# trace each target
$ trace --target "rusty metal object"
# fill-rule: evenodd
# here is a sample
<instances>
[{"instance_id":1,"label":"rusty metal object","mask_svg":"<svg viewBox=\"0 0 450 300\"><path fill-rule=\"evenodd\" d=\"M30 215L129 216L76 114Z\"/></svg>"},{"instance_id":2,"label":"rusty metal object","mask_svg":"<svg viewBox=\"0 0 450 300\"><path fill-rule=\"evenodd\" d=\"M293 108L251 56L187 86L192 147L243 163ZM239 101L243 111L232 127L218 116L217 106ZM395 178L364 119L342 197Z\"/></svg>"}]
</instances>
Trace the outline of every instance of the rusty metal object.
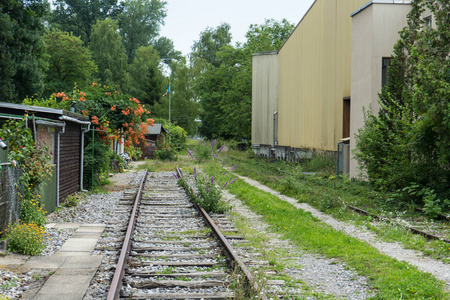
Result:
<instances>
[{"instance_id":1,"label":"rusty metal object","mask_svg":"<svg viewBox=\"0 0 450 300\"><path fill-rule=\"evenodd\" d=\"M351 205L346 204L347 207L359 213L373 217L373 218L388 222L389 222L395 225L404 227L413 232L414 233L422 235L430 239L439 240L444 241L442 242L450 243L450 240L445 239L440 237L420 230L414 227L402 224L399 223L389 219L375 215L369 212Z\"/></svg>"},{"instance_id":2,"label":"rusty metal object","mask_svg":"<svg viewBox=\"0 0 450 300\"><path fill-rule=\"evenodd\" d=\"M142 191L147 177L148 171L146 171L141 182L137 193L135 198L132 212L123 244L121 252L111 284L110 290L109 290L107 298L108 300L119 299L123 281L123 277L125 272L125 268L131 246L131 239L134 229L136 222L137 212L142 195Z\"/></svg>"},{"instance_id":3,"label":"rusty metal object","mask_svg":"<svg viewBox=\"0 0 450 300\"><path fill-rule=\"evenodd\" d=\"M227 239L222 233L218 227L206 211L195 203L193 203L196 208L200 211L203 217L207 223L212 229L213 233L224 247L226 251L230 258L234 261L236 265L244 274L254 290L254 291L258 291L259 287L258 283L256 281L251 273L245 265L239 258L235 252L234 249ZM267 295L266 297L263 293L259 298L263 300L268 300ZM178 167L177 172L179 177L181 177L181 173Z\"/></svg>"}]
</instances>

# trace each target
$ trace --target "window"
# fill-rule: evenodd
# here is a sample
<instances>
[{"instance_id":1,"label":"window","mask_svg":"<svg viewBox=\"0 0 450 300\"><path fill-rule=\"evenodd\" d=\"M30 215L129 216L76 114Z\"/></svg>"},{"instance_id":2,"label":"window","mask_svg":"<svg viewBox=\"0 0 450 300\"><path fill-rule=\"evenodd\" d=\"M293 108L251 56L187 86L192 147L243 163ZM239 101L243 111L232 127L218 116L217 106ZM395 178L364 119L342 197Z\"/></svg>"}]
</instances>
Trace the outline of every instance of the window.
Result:
<instances>
[{"instance_id":1,"label":"window","mask_svg":"<svg viewBox=\"0 0 450 300\"><path fill-rule=\"evenodd\" d=\"M389 78L388 77L388 67L390 66L391 62L391 58L382 58L382 88L386 86L388 83Z\"/></svg>"},{"instance_id":2,"label":"window","mask_svg":"<svg viewBox=\"0 0 450 300\"><path fill-rule=\"evenodd\" d=\"M429 16L424 18L425 26L425 28L431 28L432 24L432 19L431 15Z\"/></svg>"}]
</instances>

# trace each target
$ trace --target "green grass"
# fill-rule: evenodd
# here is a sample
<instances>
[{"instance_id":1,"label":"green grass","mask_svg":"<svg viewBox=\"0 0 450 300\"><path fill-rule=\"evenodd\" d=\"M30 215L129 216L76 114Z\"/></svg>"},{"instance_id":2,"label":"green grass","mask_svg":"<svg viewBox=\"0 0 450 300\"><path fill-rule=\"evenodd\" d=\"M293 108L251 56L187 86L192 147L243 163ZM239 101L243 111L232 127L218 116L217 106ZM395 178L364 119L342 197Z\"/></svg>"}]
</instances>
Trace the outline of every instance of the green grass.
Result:
<instances>
[{"instance_id":1,"label":"green grass","mask_svg":"<svg viewBox=\"0 0 450 300\"><path fill-rule=\"evenodd\" d=\"M376 225L370 217L360 215L346 208L345 204L349 204L369 211L375 214L393 218L399 217L411 222L418 221L426 221L442 227L444 233L448 225L431 220L419 213L394 204L386 200L391 195L374 190L368 183L349 180L334 175L328 171L319 172L314 175L303 175L303 164L293 164L282 161L270 162L247 153L233 151L227 154L226 161L229 166L237 164L235 172L253 179L283 194L294 198L301 202L307 203L316 208L340 220L353 222L367 227L375 232L386 241L399 241L404 247L420 251L431 258L440 259L447 263L450 256L450 248L445 242L436 240L430 242L424 237L413 234L401 227L393 226L387 226L382 223Z\"/></svg>"},{"instance_id":2,"label":"green grass","mask_svg":"<svg viewBox=\"0 0 450 300\"><path fill-rule=\"evenodd\" d=\"M367 277L378 293L375 299L450 299L449 295L444 291L444 284L433 277L429 274L419 271L414 267L381 254L374 248L358 240L333 229L329 226L315 218L309 213L296 209L291 205L268 193L262 191L239 180L235 184L230 186L229 190L255 212L263 216L272 229L292 241L296 246L307 251L320 254L338 259Z\"/></svg>"}]
</instances>

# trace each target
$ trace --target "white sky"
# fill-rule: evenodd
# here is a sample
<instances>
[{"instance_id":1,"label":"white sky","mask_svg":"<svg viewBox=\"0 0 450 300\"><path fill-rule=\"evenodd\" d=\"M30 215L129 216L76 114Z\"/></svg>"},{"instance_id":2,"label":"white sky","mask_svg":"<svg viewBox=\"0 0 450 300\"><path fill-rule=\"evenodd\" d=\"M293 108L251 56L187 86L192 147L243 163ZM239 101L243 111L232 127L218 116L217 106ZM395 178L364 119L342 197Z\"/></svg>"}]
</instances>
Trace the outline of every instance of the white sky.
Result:
<instances>
[{"instance_id":1,"label":"white sky","mask_svg":"<svg viewBox=\"0 0 450 300\"><path fill-rule=\"evenodd\" d=\"M233 44L238 41L245 42L245 34L248 30L251 24L263 24L266 19L274 19L279 22L284 18L296 25L307 11L315 0L208 0L167 0L167 16L165 20L165 24L160 33L161 36L166 36L174 42L175 49L181 51L184 56L191 52L191 47L195 41L199 39L200 32L204 31L208 27L214 28L218 26L222 23L228 23L231 27L231 31L233 39Z\"/></svg>"}]
</instances>

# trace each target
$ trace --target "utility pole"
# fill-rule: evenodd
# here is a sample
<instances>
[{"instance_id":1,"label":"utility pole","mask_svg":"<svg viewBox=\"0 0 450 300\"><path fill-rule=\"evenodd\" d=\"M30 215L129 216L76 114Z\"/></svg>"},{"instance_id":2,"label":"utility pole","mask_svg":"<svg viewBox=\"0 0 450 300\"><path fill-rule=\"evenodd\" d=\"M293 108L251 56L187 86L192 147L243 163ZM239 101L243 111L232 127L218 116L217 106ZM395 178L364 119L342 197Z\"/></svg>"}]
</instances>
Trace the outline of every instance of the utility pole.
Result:
<instances>
[{"instance_id":1,"label":"utility pole","mask_svg":"<svg viewBox=\"0 0 450 300\"><path fill-rule=\"evenodd\" d=\"M170 87L171 79L169 74L169 84L168 88L169 98L169 150L170 150L171 128L171 94Z\"/></svg>"}]
</instances>

